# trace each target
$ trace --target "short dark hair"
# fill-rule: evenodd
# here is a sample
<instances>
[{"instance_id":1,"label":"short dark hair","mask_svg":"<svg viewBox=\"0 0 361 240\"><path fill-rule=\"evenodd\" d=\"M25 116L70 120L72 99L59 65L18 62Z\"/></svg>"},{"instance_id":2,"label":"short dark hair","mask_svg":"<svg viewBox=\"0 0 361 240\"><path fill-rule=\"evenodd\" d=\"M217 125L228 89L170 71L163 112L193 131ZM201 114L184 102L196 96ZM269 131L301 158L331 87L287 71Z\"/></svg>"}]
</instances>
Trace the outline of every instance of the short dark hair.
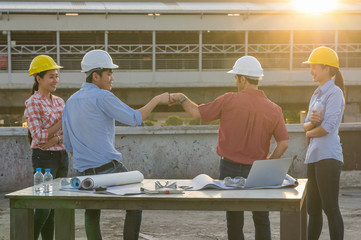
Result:
<instances>
[{"instance_id":1,"label":"short dark hair","mask_svg":"<svg viewBox=\"0 0 361 240\"><path fill-rule=\"evenodd\" d=\"M92 72L86 79L86 82L91 83L93 82L93 78L92 75L94 71L96 73L100 76L102 76L103 72L110 71L108 70L112 70L114 69L102 68L104 69L100 69L93 71Z\"/></svg>"},{"instance_id":2,"label":"short dark hair","mask_svg":"<svg viewBox=\"0 0 361 240\"><path fill-rule=\"evenodd\" d=\"M259 84L259 80L254 79L248 76L242 75L237 75L238 79L239 82L241 80L239 79L243 76L244 76L249 84L253 85L257 85Z\"/></svg>"}]
</instances>

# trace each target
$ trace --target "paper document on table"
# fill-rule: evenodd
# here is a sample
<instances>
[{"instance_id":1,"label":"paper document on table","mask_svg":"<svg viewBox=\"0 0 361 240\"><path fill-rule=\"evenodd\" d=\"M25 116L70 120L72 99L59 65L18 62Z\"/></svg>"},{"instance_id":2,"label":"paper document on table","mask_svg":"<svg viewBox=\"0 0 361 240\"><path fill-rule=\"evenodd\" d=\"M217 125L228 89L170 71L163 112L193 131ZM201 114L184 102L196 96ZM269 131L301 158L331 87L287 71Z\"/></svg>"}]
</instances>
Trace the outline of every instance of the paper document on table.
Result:
<instances>
[{"instance_id":1,"label":"paper document on table","mask_svg":"<svg viewBox=\"0 0 361 240\"><path fill-rule=\"evenodd\" d=\"M139 182L143 181L144 177L142 173L138 171L131 171L129 172L125 172L105 174L96 175L92 175L73 177L70 182L71 186L74 188L92 189L100 187L106 187L119 185L123 185L135 183L139 183Z\"/></svg>"},{"instance_id":2,"label":"paper document on table","mask_svg":"<svg viewBox=\"0 0 361 240\"><path fill-rule=\"evenodd\" d=\"M87 193L108 194L113 195L121 195L119 196L130 195L143 194L140 189L140 185L139 183L137 184L131 184L127 185L117 186L108 187L106 190L98 191L91 189L93 190L84 190L76 188L71 187L70 185L68 186L62 186L59 190L66 191L78 192Z\"/></svg>"},{"instance_id":3,"label":"paper document on table","mask_svg":"<svg viewBox=\"0 0 361 240\"><path fill-rule=\"evenodd\" d=\"M184 190L194 191L204 189L224 189L228 190L233 189L239 189L239 187L230 186L226 186L223 181L224 180L215 180L205 174L200 174L194 178L190 181L178 181L178 185L189 186L184 188L186 189Z\"/></svg>"},{"instance_id":4,"label":"paper document on table","mask_svg":"<svg viewBox=\"0 0 361 240\"><path fill-rule=\"evenodd\" d=\"M223 180L219 180L213 179L207 175L205 174L201 174L191 180L183 180L177 181L177 182L180 187L184 186L184 189L189 191L193 191L207 189L218 189L223 190L242 189L246 189L267 188L277 188L290 187L297 186L297 180L288 175L286 177L282 184L283 185L271 186L266 186L251 188L245 188L242 186L226 186Z\"/></svg>"},{"instance_id":5,"label":"paper document on table","mask_svg":"<svg viewBox=\"0 0 361 240\"><path fill-rule=\"evenodd\" d=\"M138 184L132 184L128 185L118 186L108 187L106 191L102 192L106 194L117 195L130 195L143 194L140 189L140 185Z\"/></svg>"}]
</instances>

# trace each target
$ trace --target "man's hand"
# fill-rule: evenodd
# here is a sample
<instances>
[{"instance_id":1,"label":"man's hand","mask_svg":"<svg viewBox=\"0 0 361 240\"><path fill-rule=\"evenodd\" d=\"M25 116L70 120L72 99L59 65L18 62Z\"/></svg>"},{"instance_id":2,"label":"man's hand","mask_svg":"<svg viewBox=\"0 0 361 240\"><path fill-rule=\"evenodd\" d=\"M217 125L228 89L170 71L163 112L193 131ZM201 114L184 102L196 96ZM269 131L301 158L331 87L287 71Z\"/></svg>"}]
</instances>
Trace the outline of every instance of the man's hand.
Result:
<instances>
[{"instance_id":1,"label":"man's hand","mask_svg":"<svg viewBox=\"0 0 361 240\"><path fill-rule=\"evenodd\" d=\"M170 94L167 92L164 93L159 95L158 95L152 98L146 105L139 109L138 109L140 112L142 116L142 120L144 121L150 114L158 104L169 104L170 100Z\"/></svg>"},{"instance_id":2,"label":"man's hand","mask_svg":"<svg viewBox=\"0 0 361 240\"><path fill-rule=\"evenodd\" d=\"M59 142L59 140L57 136L53 136L55 137L50 138L46 143L39 145L40 149L45 150L51 147Z\"/></svg>"},{"instance_id":3,"label":"man's hand","mask_svg":"<svg viewBox=\"0 0 361 240\"><path fill-rule=\"evenodd\" d=\"M179 103L180 98L185 95L182 93L171 93L170 96L170 103L169 101L168 105L171 106L175 104Z\"/></svg>"},{"instance_id":4,"label":"man's hand","mask_svg":"<svg viewBox=\"0 0 361 240\"><path fill-rule=\"evenodd\" d=\"M159 102L157 103L160 104L169 104L170 98L170 94L167 92L164 93L157 96L155 97L157 97Z\"/></svg>"},{"instance_id":5,"label":"man's hand","mask_svg":"<svg viewBox=\"0 0 361 240\"><path fill-rule=\"evenodd\" d=\"M312 110L312 112L310 116L310 120L311 124L315 126L316 125L321 122L322 116L322 112L324 111L320 111L318 114L316 111L317 110Z\"/></svg>"}]
</instances>

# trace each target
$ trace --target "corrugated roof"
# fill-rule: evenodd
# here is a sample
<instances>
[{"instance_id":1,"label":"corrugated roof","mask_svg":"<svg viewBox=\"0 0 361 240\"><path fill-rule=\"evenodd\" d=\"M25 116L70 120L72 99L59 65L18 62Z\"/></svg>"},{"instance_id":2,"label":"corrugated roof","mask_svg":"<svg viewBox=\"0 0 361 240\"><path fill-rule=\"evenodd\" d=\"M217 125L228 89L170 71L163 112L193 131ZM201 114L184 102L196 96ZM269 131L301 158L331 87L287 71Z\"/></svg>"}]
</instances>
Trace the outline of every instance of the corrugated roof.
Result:
<instances>
[{"instance_id":1,"label":"corrugated roof","mask_svg":"<svg viewBox=\"0 0 361 240\"><path fill-rule=\"evenodd\" d=\"M244 12L253 13L287 13L295 11L295 9L292 3L272 2L203 2L120 2L49 2L35 2L5 1L0 3L0 12L19 13L54 13L58 12L99 13L147 13L151 12L168 13L233 13L237 12L240 13ZM361 13L361 2L355 3L340 3L335 11L339 12L356 13Z\"/></svg>"}]
</instances>

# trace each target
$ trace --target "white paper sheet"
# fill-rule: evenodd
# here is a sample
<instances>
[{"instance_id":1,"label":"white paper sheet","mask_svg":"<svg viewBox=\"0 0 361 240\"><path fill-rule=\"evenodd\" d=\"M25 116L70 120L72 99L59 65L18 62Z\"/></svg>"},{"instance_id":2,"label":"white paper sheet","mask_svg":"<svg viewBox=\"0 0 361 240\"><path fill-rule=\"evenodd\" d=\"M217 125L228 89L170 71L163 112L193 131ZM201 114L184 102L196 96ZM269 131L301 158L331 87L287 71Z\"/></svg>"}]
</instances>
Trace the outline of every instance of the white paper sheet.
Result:
<instances>
[{"instance_id":1,"label":"white paper sheet","mask_svg":"<svg viewBox=\"0 0 361 240\"><path fill-rule=\"evenodd\" d=\"M236 189L240 189L237 187L231 187L225 186L222 180L215 180L205 174L200 174L194 178L190 181L184 182L186 181L177 181L178 186L185 186L183 185L190 186L185 188L185 190L196 191L196 190L207 189L222 189L227 190Z\"/></svg>"},{"instance_id":2,"label":"white paper sheet","mask_svg":"<svg viewBox=\"0 0 361 240\"><path fill-rule=\"evenodd\" d=\"M59 189L62 191L80 192L85 193L104 194L118 195L122 196L127 195L131 195L144 194L140 189L140 185L138 184L129 184L131 185L114 186L106 188L108 189L103 191L87 190L81 190L77 188L74 188L69 185L70 186L64 186Z\"/></svg>"},{"instance_id":3,"label":"white paper sheet","mask_svg":"<svg viewBox=\"0 0 361 240\"><path fill-rule=\"evenodd\" d=\"M190 191L193 191L205 189L220 189L224 190L239 189L256 189L274 188L293 187L298 185L297 181L293 178L291 176L287 175L282 185L276 186L266 186L251 188L250 188L227 186L224 184L223 180L217 180L213 179L207 175L205 174L201 174L190 180L183 180L177 181L178 186L188 186L183 189Z\"/></svg>"},{"instance_id":4,"label":"white paper sheet","mask_svg":"<svg viewBox=\"0 0 361 240\"><path fill-rule=\"evenodd\" d=\"M133 184L129 185L121 186L116 186L110 187L105 191L104 192L105 194L120 195L130 195L143 194L143 192L141 192L140 187L138 184Z\"/></svg>"},{"instance_id":5,"label":"white paper sheet","mask_svg":"<svg viewBox=\"0 0 361 240\"><path fill-rule=\"evenodd\" d=\"M96 175L81 176L75 177L71 179L70 183L73 188L78 188L82 187L84 189L91 189L106 186L104 187L112 186L129 184L142 182L141 181L145 178L141 172L137 171L129 171L131 172L126 172L106 174Z\"/></svg>"}]
</instances>

